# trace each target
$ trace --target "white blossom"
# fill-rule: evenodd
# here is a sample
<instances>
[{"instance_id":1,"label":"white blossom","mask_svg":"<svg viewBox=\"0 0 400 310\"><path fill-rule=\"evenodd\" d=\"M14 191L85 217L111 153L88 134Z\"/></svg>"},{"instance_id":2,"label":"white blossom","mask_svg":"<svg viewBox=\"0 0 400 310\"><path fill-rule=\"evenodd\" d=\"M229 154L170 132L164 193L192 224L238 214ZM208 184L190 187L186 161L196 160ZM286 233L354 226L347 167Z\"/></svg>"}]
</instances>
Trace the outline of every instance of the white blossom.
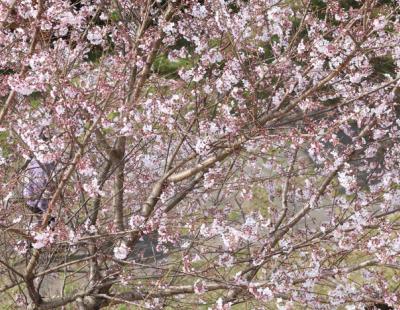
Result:
<instances>
[{"instance_id":1,"label":"white blossom","mask_svg":"<svg viewBox=\"0 0 400 310\"><path fill-rule=\"evenodd\" d=\"M129 253L129 249L125 242L121 242L119 246L114 247L113 253L114 251L114 257L117 259L122 260L126 259Z\"/></svg>"},{"instance_id":2,"label":"white blossom","mask_svg":"<svg viewBox=\"0 0 400 310\"><path fill-rule=\"evenodd\" d=\"M87 38L91 44L95 45L99 45L103 43L103 36L101 30L101 28L97 26L94 27L88 31Z\"/></svg>"}]
</instances>

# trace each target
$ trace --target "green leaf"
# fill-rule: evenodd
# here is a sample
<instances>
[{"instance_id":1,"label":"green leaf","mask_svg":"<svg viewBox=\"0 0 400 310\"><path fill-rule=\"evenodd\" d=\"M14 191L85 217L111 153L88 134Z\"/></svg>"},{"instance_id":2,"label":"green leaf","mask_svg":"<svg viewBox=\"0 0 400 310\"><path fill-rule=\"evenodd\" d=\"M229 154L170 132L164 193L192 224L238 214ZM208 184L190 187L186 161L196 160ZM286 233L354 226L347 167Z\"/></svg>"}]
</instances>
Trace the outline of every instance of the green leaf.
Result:
<instances>
[{"instance_id":1,"label":"green leaf","mask_svg":"<svg viewBox=\"0 0 400 310\"><path fill-rule=\"evenodd\" d=\"M41 93L39 92L33 92L28 98L30 104L33 109L38 109L41 104Z\"/></svg>"},{"instance_id":2,"label":"green leaf","mask_svg":"<svg viewBox=\"0 0 400 310\"><path fill-rule=\"evenodd\" d=\"M166 75L170 77L176 77L177 73L181 68L185 68L190 67L191 64L189 60L185 59L180 59L177 61L173 61L175 62L168 60L168 59L166 55L162 54L162 55L157 56L153 64L153 71L161 75Z\"/></svg>"},{"instance_id":3,"label":"green leaf","mask_svg":"<svg viewBox=\"0 0 400 310\"><path fill-rule=\"evenodd\" d=\"M121 19L121 18L118 12L117 11L113 11L112 13L111 11L110 17L111 21L116 22L120 21Z\"/></svg>"},{"instance_id":4,"label":"green leaf","mask_svg":"<svg viewBox=\"0 0 400 310\"><path fill-rule=\"evenodd\" d=\"M114 111L110 112L107 116L107 119L111 121L112 121L116 118L120 116L120 112L116 111Z\"/></svg>"}]
</instances>

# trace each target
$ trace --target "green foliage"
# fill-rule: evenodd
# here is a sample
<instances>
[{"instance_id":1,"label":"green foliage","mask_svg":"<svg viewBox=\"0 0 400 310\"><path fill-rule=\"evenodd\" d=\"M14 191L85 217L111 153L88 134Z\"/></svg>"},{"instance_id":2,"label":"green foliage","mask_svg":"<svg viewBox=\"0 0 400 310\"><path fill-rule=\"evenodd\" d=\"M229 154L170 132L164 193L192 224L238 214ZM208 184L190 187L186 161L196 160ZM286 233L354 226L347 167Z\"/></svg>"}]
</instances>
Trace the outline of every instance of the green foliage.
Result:
<instances>
[{"instance_id":1,"label":"green foliage","mask_svg":"<svg viewBox=\"0 0 400 310\"><path fill-rule=\"evenodd\" d=\"M356 8L360 8L362 5L361 1L351 0L341 0L340 3L341 7L346 11L347 11L351 8L356 9Z\"/></svg>"},{"instance_id":2,"label":"green foliage","mask_svg":"<svg viewBox=\"0 0 400 310\"><path fill-rule=\"evenodd\" d=\"M298 31L301 24L301 22L302 18L294 17L290 17L290 21L292 22L292 32L294 35ZM303 28L299 33L297 36L297 40L299 41L303 38L307 37L308 32L306 27L303 27Z\"/></svg>"},{"instance_id":3,"label":"green foliage","mask_svg":"<svg viewBox=\"0 0 400 310\"><path fill-rule=\"evenodd\" d=\"M326 5L325 1L321 0L311 0L311 10L317 15L319 19L324 19L326 15L326 9L327 5Z\"/></svg>"},{"instance_id":4,"label":"green foliage","mask_svg":"<svg viewBox=\"0 0 400 310\"><path fill-rule=\"evenodd\" d=\"M187 68L191 66L191 62L189 60L185 59L179 59L179 60L175 62L168 60L167 56L164 54L157 56L153 64L152 68L155 73L171 78L175 78L179 77L177 75L178 71L182 68Z\"/></svg>"},{"instance_id":5,"label":"green foliage","mask_svg":"<svg viewBox=\"0 0 400 310\"><path fill-rule=\"evenodd\" d=\"M176 42L172 47L173 50L178 50L184 47L191 53L193 52L195 48L193 44L194 43L192 43L184 38L179 38Z\"/></svg>"},{"instance_id":6,"label":"green foliage","mask_svg":"<svg viewBox=\"0 0 400 310\"><path fill-rule=\"evenodd\" d=\"M40 107L41 103L41 93L39 92L33 92L28 98L28 102L29 100L30 106L34 109L38 109Z\"/></svg>"},{"instance_id":7,"label":"green foliage","mask_svg":"<svg viewBox=\"0 0 400 310\"><path fill-rule=\"evenodd\" d=\"M256 211L256 210L260 211L261 215L267 218L269 217L269 213L270 205L269 195L265 188L260 187L256 187L252 189L253 194L253 198L248 202L244 203L244 211L248 212L249 213L252 211Z\"/></svg>"},{"instance_id":8,"label":"green foliage","mask_svg":"<svg viewBox=\"0 0 400 310\"><path fill-rule=\"evenodd\" d=\"M96 45L91 48L87 55L89 61L95 63L99 63L99 61L100 59L103 54L103 50L101 46Z\"/></svg>"},{"instance_id":9,"label":"green foliage","mask_svg":"<svg viewBox=\"0 0 400 310\"><path fill-rule=\"evenodd\" d=\"M338 96L336 97L322 101L322 100L318 102L324 106L331 106L335 105L340 102L342 98L341 96ZM320 88L321 93L324 93L328 95L331 94L335 94L335 90L332 85L326 85Z\"/></svg>"},{"instance_id":10,"label":"green foliage","mask_svg":"<svg viewBox=\"0 0 400 310\"><path fill-rule=\"evenodd\" d=\"M78 88L80 87L80 85L81 81L79 77L75 77L71 79L70 82L72 85Z\"/></svg>"},{"instance_id":11,"label":"green foliage","mask_svg":"<svg viewBox=\"0 0 400 310\"><path fill-rule=\"evenodd\" d=\"M371 59L370 62L373 67L374 71L374 75L379 78L383 78L387 74L394 78L396 74L396 66L394 61L392 57L390 56L384 56L380 57L376 57Z\"/></svg>"},{"instance_id":12,"label":"green foliage","mask_svg":"<svg viewBox=\"0 0 400 310\"><path fill-rule=\"evenodd\" d=\"M260 46L263 48L264 52L262 56L263 61L267 63L268 64L273 63L275 59L275 56L272 49L273 43L279 42L279 38L277 35L273 35L270 40L271 41L267 42L264 46Z\"/></svg>"},{"instance_id":13,"label":"green foliage","mask_svg":"<svg viewBox=\"0 0 400 310\"><path fill-rule=\"evenodd\" d=\"M220 47L221 45L221 40L219 39L210 39L208 43L209 47L211 48Z\"/></svg>"},{"instance_id":14,"label":"green foliage","mask_svg":"<svg viewBox=\"0 0 400 310\"><path fill-rule=\"evenodd\" d=\"M256 97L259 99L270 99L271 97L271 92L267 90L261 89L263 90L258 90L256 93ZM247 94L249 95L246 97L250 98L251 94Z\"/></svg>"},{"instance_id":15,"label":"green foliage","mask_svg":"<svg viewBox=\"0 0 400 310\"><path fill-rule=\"evenodd\" d=\"M240 9L240 7L235 3L233 2L228 5L228 8L232 14L233 12L234 14L239 13Z\"/></svg>"},{"instance_id":16,"label":"green foliage","mask_svg":"<svg viewBox=\"0 0 400 310\"><path fill-rule=\"evenodd\" d=\"M275 59L274 55L272 51L272 45L269 43L266 44L266 45L262 47L264 51L262 58L267 64L271 64Z\"/></svg>"},{"instance_id":17,"label":"green foliage","mask_svg":"<svg viewBox=\"0 0 400 310\"><path fill-rule=\"evenodd\" d=\"M118 11L114 10L115 11L112 11L110 15L108 16L110 16L110 20L114 22L117 22L121 20L121 17Z\"/></svg>"},{"instance_id":18,"label":"green foliage","mask_svg":"<svg viewBox=\"0 0 400 310\"><path fill-rule=\"evenodd\" d=\"M0 75L9 75L14 73L14 71L10 69L0 69Z\"/></svg>"},{"instance_id":19,"label":"green foliage","mask_svg":"<svg viewBox=\"0 0 400 310\"><path fill-rule=\"evenodd\" d=\"M10 153L11 150L10 149L9 142L8 144L9 132L7 131L3 131L1 132L0 133L0 153L1 151L0 155L7 157Z\"/></svg>"},{"instance_id":20,"label":"green foliage","mask_svg":"<svg viewBox=\"0 0 400 310\"><path fill-rule=\"evenodd\" d=\"M120 116L120 112L116 111L114 111L110 112L107 116L107 119L111 121L112 121L119 116Z\"/></svg>"},{"instance_id":21,"label":"green foliage","mask_svg":"<svg viewBox=\"0 0 400 310\"><path fill-rule=\"evenodd\" d=\"M105 41L105 45L97 45L91 46L91 47L88 53L86 54L88 61L96 64L100 64L101 59L103 55L107 55L112 54L113 50L114 52L115 45L110 37L111 36L106 35L104 39Z\"/></svg>"},{"instance_id":22,"label":"green foliage","mask_svg":"<svg viewBox=\"0 0 400 310\"><path fill-rule=\"evenodd\" d=\"M397 6L396 0L379 0L378 3L380 5L387 5L395 7Z\"/></svg>"}]
</instances>

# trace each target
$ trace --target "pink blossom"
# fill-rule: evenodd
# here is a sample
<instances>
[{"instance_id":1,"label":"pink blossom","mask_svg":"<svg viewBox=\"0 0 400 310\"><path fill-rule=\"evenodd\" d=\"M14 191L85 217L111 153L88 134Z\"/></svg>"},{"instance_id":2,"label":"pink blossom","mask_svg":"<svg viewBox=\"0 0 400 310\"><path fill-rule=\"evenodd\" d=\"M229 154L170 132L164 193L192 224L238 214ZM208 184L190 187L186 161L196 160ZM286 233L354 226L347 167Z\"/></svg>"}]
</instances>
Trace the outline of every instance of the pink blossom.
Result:
<instances>
[{"instance_id":1,"label":"pink blossom","mask_svg":"<svg viewBox=\"0 0 400 310\"><path fill-rule=\"evenodd\" d=\"M206 291L205 285L203 281L199 280L197 280L194 284L194 292L197 294L204 294Z\"/></svg>"},{"instance_id":2,"label":"pink blossom","mask_svg":"<svg viewBox=\"0 0 400 310\"><path fill-rule=\"evenodd\" d=\"M54 233L48 230L43 232L38 232L34 234L34 243L31 245L36 249L40 249L46 247L50 245L54 242Z\"/></svg>"}]
</instances>

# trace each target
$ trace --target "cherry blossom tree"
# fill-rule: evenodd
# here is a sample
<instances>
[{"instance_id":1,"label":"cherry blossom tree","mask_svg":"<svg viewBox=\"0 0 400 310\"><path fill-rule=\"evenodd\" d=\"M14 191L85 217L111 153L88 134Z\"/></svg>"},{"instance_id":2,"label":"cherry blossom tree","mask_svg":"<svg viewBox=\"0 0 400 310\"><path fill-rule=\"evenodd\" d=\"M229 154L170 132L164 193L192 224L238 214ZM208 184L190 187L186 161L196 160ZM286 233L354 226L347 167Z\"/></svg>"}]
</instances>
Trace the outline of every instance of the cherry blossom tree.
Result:
<instances>
[{"instance_id":1,"label":"cherry blossom tree","mask_svg":"<svg viewBox=\"0 0 400 310\"><path fill-rule=\"evenodd\" d=\"M400 94L400 1L278 0L2 0L0 4L0 187L1 271L0 290L4 306L38 309L117 309L121 303L133 309L242 309L349 309L396 308L400 303L399 279L400 259L400 140L399 102Z\"/></svg>"}]
</instances>

